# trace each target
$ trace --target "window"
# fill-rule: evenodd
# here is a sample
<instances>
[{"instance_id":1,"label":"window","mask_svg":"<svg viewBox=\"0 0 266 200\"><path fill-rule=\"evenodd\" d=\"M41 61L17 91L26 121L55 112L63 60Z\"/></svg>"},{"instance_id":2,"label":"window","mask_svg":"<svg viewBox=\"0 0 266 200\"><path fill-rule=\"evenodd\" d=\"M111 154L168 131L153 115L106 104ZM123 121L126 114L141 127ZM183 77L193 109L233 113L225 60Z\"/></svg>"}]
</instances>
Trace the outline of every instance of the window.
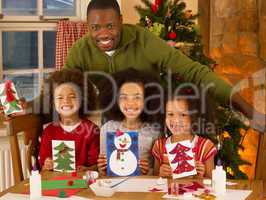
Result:
<instances>
[{"instance_id":1,"label":"window","mask_svg":"<svg viewBox=\"0 0 266 200\"><path fill-rule=\"evenodd\" d=\"M56 31L56 23L59 18L80 19L80 0L0 0L0 11L3 15L3 17L0 21L0 82L7 79L13 80L20 96L30 100L39 95L41 89L45 78L51 72L55 70L55 53Z\"/></svg>"},{"instance_id":2,"label":"window","mask_svg":"<svg viewBox=\"0 0 266 200\"><path fill-rule=\"evenodd\" d=\"M49 16L54 16L58 15L63 16L75 16L76 13L75 0L44 0L43 7L43 11L44 15Z\"/></svg>"}]
</instances>

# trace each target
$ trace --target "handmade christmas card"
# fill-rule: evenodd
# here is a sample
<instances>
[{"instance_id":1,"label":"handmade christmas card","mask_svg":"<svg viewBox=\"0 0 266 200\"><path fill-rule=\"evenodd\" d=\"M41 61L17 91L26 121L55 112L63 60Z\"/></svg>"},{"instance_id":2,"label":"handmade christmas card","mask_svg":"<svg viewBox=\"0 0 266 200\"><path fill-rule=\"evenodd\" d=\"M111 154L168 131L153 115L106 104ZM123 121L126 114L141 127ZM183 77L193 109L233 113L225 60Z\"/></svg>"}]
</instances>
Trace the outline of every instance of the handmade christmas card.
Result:
<instances>
[{"instance_id":1,"label":"handmade christmas card","mask_svg":"<svg viewBox=\"0 0 266 200\"><path fill-rule=\"evenodd\" d=\"M6 115L9 115L15 113L19 113L23 111L23 110L20 104L19 105L19 100L17 92L13 82L9 80L8 80L1 84L0 85L0 101L4 111Z\"/></svg>"},{"instance_id":2,"label":"handmade christmas card","mask_svg":"<svg viewBox=\"0 0 266 200\"><path fill-rule=\"evenodd\" d=\"M108 132L107 135L106 145L107 161L107 175L112 176L135 176L140 175L140 170L138 164L139 157L138 144L138 133L136 132L122 132L118 130L119 131L113 132Z\"/></svg>"},{"instance_id":3,"label":"handmade christmas card","mask_svg":"<svg viewBox=\"0 0 266 200\"><path fill-rule=\"evenodd\" d=\"M72 172L75 171L75 142L73 141L54 140L52 140L52 141L52 150L54 166L54 171L68 172Z\"/></svg>"},{"instance_id":4,"label":"handmade christmas card","mask_svg":"<svg viewBox=\"0 0 266 200\"><path fill-rule=\"evenodd\" d=\"M173 179L185 177L197 174L195 166L195 162L193 153L192 149L193 147L192 143L188 140L186 140L179 142L175 143L167 142L166 144L166 148L169 161L173 174Z\"/></svg>"}]
</instances>

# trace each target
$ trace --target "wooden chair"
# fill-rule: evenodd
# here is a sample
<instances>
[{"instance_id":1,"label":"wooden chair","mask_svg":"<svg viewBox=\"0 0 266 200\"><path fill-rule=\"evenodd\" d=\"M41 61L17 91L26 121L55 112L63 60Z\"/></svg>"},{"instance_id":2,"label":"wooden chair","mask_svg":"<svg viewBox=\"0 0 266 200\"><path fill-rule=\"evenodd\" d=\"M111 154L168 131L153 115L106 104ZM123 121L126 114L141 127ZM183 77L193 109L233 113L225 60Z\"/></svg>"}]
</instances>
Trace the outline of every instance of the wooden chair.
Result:
<instances>
[{"instance_id":1,"label":"wooden chair","mask_svg":"<svg viewBox=\"0 0 266 200\"><path fill-rule=\"evenodd\" d=\"M42 130L42 126L41 119L38 115L30 114L25 114L27 115L17 116L6 122L5 122L7 129L7 133L9 137L11 152L12 161L15 184L19 183L20 182L24 179L21 160L19 145L17 137L19 133L23 133L23 135L24 145L28 146L26 154L26 166L29 171L33 170L32 169L32 161L31 157L34 156L37 161L39 143L38 139L40 135Z\"/></svg>"}]
</instances>

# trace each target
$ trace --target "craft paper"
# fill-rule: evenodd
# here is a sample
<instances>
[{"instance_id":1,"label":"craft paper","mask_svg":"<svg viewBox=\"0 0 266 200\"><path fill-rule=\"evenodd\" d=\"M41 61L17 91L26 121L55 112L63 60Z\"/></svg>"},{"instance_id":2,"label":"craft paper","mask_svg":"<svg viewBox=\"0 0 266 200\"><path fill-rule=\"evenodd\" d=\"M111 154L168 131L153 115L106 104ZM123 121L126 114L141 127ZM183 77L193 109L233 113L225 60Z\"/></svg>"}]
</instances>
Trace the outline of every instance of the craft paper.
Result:
<instances>
[{"instance_id":1,"label":"craft paper","mask_svg":"<svg viewBox=\"0 0 266 200\"><path fill-rule=\"evenodd\" d=\"M70 176L58 176L53 178L49 180L43 180L42 183L42 195L45 196L53 196L57 197L61 190L62 192L62 189L65 193L67 197L71 197L76 194L85 189L88 188L86 181L77 176L76 177ZM71 181L69 180L73 181L73 185L71 186L68 185L68 181ZM29 194L29 188L28 185L25 194Z\"/></svg>"},{"instance_id":2,"label":"craft paper","mask_svg":"<svg viewBox=\"0 0 266 200\"><path fill-rule=\"evenodd\" d=\"M203 186L197 182L193 181L195 182L193 182L186 184L178 184L178 194L183 195L185 193L191 193L197 191L199 189L204 189L204 186Z\"/></svg>"},{"instance_id":3,"label":"craft paper","mask_svg":"<svg viewBox=\"0 0 266 200\"><path fill-rule=\"evenodd\" d=\"M30 198L30 196L28 195L22 194L8 193L4 195L5 196L0 197L0 200L15 200L13 199L20 200L29 200ZM62 200L62 198L52 197L44 196L38 199L35 200ZM90 199L77 196L71 196L71 200L92 200Z\"/></svg>"},{"instance_id":4,"label":"craft paper","mask_svg":"<svg viewBox=\"0 0 266 200\"><path fill-rule=\"evenodd\" d=\"M195 162L194 157L192 150L192 144L189 140L185 140L180 142L174 143L166 143L166 148L168 157L173 174L173 179L186 177L189 176L197 174L195 166Z\"/></svg>"},{"instance_id":5,"label":"craft paper","mask_svg":"<svg viewBox=\"0 0 266 200\"><path fill-rule=\"evenodd\" d=\"M107 135L106 145L107 159L107 175L110 176L135 176L140 175L140 170L138 164L139 157L138 148L138 133L136 132L124 132L126 133L119 131L115 132L108 132Z\"/></svg>"},{"instance_id":6,"label":"craft paper","mask_svg":"<svg viewBox=\"0 0 266 200\"><path fill-rule=\"evenodd\" d=\"M249 190L229 190L229 189L225 192L227 193L223 196L219 196L218 199L221 200L244 200L253 192ZM170 199L176 199L180 200L185 199L182 195L175 196L173 195L166 194L161 198ZM194 196L188 199L192 200L199 200L201 199Z\"/></svg>"},{"instance_id":7,"label":"craft paper","mask_svg":"<svg viewBox=\"0 0 266 200\"><path fill-rule=\"evenodd\" d=\"M19 98L15 87L13 82L9 80L8 80L1 84L0 85L0 101L6 115L10 115L10 114L22 112L23 110L20 104L19 103Z\"/></svg>"},{"instance_id":8,"label":"craft paper","mask_svg":"<svg viewBox=\"0 0 266 200\"><path fill-rule=\"evenodd\" d=\"M71 172L75 171L75 142L73 141L54 140L52 140L52 141L52 149L54 165L54 171L67 172Z\"/></svg>"},{"instance_id":9,"label":"craft paper","mask_svg":"<svg viewBox=\"0 0 266 200\"><path fill-rule=\"evenodd\" d=\"M44 190L61 189L76 189L87 188L87 184L86 180L80 179L78 179L73 181L73 185L71 186L68 185L68 181L70 180L54 180L42 181L42 189Z\"/></svg>"},{"instance_id":10,"label":"craft paper","mask_svg":"<svg viewBox=\"0 0 266 200\"><path fill-rule=\"evenodd\" d=\"M158 179L154 178L146 178L148 179L142 178L134 178L132 177L127 180L113 188L116 192L152 192L149 190L157 189L161 191L159 192L167 192L168 190L167 179L163 179L164 183L165 184L158 184ZM102 179L100 180L110 186L112 186L122 181L124 179L122 178L117 178L113 179Z\"/></svg>"}]
</instances>

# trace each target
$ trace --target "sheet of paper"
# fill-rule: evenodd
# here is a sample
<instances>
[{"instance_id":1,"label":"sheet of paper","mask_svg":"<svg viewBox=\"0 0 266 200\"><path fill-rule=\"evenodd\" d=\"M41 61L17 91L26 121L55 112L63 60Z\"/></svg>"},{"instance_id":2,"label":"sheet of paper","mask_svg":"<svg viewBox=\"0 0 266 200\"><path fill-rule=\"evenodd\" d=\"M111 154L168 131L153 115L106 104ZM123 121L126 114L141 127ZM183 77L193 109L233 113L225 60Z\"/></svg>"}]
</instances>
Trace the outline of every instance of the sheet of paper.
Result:
<instances>
[{"instance_id":1,"label":"sheet of paper","mask_svg":"<svg viewBox=\"0 0 266 200\"><path fill-rule=\"evenodd\" d=\"M192 144L189 140L186 140L175 143L166 142L166 148L168 157L173 174L173 179L187 177L187 176L191 176L197 174L195 166L194 155L192 151Z\"/></svg>"},{"instance_id":2,"label":"sheet of paper","mask_svg":"<svg viewBox=\"0 0 266 200\"><path fill-rule=\"evenodd\" d=\"M168 190L167 180L166 179L162 179L164 180L164 184L157 184L157 180L159 179L150 179L140 178L142 179L136 178L130 178L124 182L113 188L116 192L149 192L153 189L156 188L161 190L161 192L167 192ZM114 185L122 181L125 178L119 178L115 179L101 179L102 181L107 183L110 186Z\"/></svg>"},{"instance_id":3,"label":"sheet of paper","mask_svg":"<svg viewBox=\"0 0 266 200\"><path fill-rule=\"evenodd\" d=\"M4 195L5 196L0 197L0 200L15 200L13 199L20 200L29 200L30 196L29 195L19 194L12 193L8 193ZM62 198L52 197L46 196L44 196L38 199L39 200L62 200ZM71 200L93 200L91 199L75 196L71 196Z\"/></svg>"},{"instance_id":4,"label":"sheet of paper","mask_svg":"<svg viewBox=\"0 0 266 200\"><path fill-rule=\"evenodd\" d=\"M252 192L253 191L247 190L230 190L228 189L225 196L219 196L219 200L245 200ZM182 196L174 196L172 195L166 194L161 198L170 199L176 199L181 200L186 198L182 198ZM192 197L188 199L192 200L200 200L200 198L194 197Z\"/></svg>"},{"instance_id":5,"label":"sheet of paper","mask_svg":"<svg viewBox=\"0 0 266 200\"><path fill-rule=\"evenodd\" d=\"M118 130L115 132L107 132L106 148L107 156L107 175L110 176L136 176L140 175L140 171L138 163L139 158L138 155L139 155L138 150L138 133L136 132L122 132Z\"/></svg>"},{"instance_id":6,"label":"sheet of paper","mask_svg":"<svg viewBox=\"0 0 266 200\"><path fill-rule=\"evenodd\" d=\"M67 172L71 172L75 171L75 142L73 141L56 140L52 140L52 149L54 165L54 171Z\"/></svg>"}]
</instances>

